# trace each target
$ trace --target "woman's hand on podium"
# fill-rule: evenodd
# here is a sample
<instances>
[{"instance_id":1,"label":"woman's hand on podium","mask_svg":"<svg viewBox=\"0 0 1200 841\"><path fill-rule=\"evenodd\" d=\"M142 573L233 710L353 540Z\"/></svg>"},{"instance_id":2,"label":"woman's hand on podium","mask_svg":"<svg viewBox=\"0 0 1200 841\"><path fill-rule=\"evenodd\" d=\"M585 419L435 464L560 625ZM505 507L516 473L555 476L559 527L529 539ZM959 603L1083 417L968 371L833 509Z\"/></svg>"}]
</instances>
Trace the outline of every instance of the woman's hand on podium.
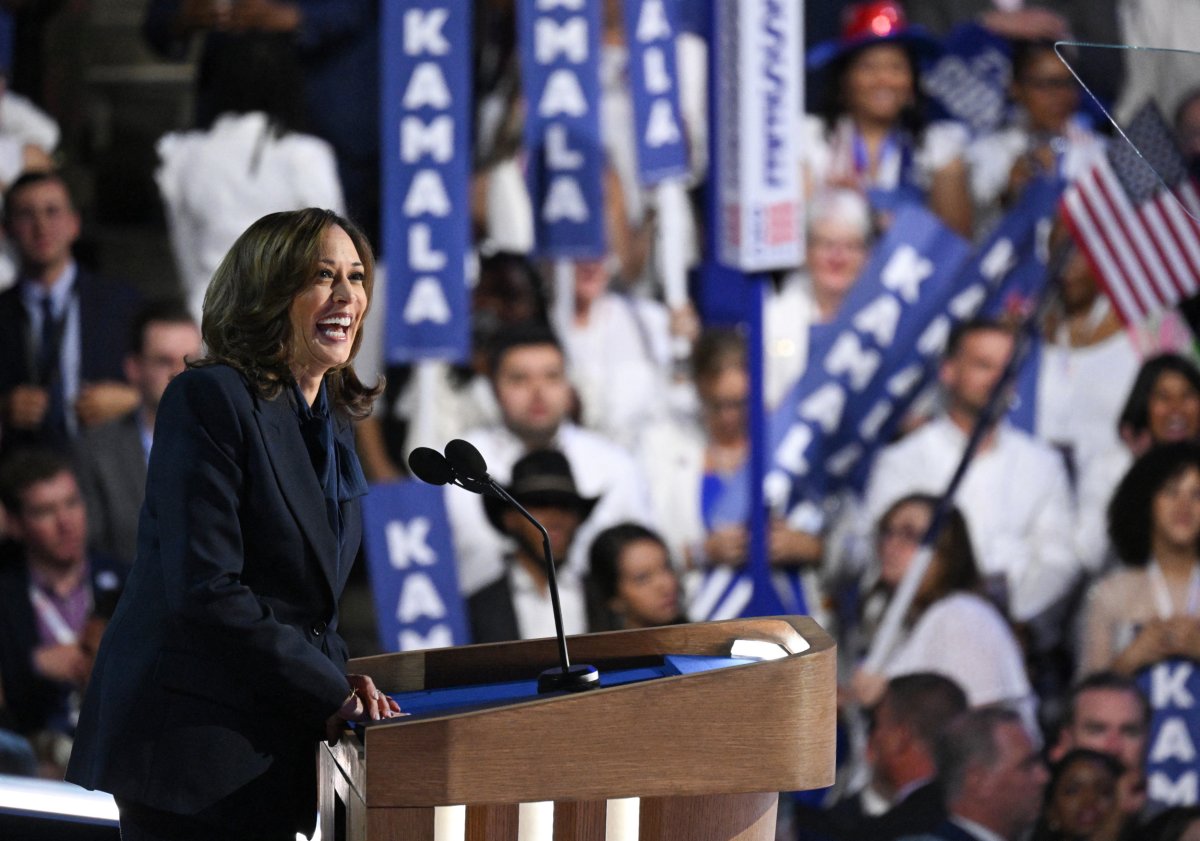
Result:
<instances>
[{"instance_id":1,"label":"woman's hand on podium","mask_svg":"<svg viewBox=\"0 0 1200 841\"><path fill-rule=\"evenodd\" d=\"M331 746L336 744L347 722L362 722L393 718L404 715L396 701L379 690L368 675L346 675L351 691L343 705L326 723L326 739Z\"/></svg>"}]
</instances>

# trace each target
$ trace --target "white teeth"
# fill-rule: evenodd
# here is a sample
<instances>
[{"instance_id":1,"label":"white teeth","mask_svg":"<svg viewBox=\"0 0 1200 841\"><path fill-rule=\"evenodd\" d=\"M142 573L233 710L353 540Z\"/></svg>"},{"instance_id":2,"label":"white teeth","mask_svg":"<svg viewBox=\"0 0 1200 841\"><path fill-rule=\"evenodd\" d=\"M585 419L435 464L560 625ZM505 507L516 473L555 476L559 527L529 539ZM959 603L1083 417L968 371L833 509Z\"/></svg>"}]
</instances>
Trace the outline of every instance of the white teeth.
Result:
<instances>
[{"instance_id":1,"label":"white teeth","mask_svg":"<svg viewBox=\"0 0 1200 841\"><path fill-rule=\"evenodd\" d=\"M319 320L317 325L331 325L340 326L344 328L349 327L352 322L351 316L346 315L342 315L340 316L334 316Z\"/></svg>"}]
</instances>

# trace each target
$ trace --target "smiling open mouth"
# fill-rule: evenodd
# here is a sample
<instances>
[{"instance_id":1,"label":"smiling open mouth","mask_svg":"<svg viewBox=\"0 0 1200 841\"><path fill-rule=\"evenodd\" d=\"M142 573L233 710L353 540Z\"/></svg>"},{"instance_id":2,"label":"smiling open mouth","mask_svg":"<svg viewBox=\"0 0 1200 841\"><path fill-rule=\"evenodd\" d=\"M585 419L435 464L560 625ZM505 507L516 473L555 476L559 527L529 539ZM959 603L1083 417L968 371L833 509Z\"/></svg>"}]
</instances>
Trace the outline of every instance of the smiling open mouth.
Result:
<instances>
[{"instance_id":1,"label":"smiling open mouth","mask_svg":"<svg viewBox=\"0 0 1200 841\"><path fill-rule=\"evenodd\" d=\"M321 319L317 323L318 329L322 335L331 340L337 341L346 340L348 333L348 329L352 323L352 318L348 315L337 315Z\"/></svg>"}]
</instances>

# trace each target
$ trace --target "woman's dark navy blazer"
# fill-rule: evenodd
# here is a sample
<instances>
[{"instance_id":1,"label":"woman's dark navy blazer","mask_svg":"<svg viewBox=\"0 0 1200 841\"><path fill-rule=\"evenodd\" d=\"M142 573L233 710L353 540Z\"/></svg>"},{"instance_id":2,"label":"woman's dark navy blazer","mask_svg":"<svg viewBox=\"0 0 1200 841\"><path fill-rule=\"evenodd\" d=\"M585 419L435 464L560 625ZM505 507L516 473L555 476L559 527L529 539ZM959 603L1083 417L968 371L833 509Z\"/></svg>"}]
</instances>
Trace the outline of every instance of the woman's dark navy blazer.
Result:
<instances>
[{"instance_id":1,"label":"woman's dark navy blazer","mask_svg":"<svg viewBox=\"0 0 1200 841\"><path fill-rule=\"evenodd\" d=\"M315 820L315 746L325 723L348 697L345 645L337 634L337 603L362 535L358 500L342 503L345 536L339 548L288 389L271 401L258 396L235 369L221 365L187 370L170 382L159 407L139 530L137 559L100 650L84 704L67 778L85 787L112 792L118 799L245 830L292 827L308 833ZM340 415L336 421L336 437L353 448L351 423Z\"/></svg>"}]
</instances>

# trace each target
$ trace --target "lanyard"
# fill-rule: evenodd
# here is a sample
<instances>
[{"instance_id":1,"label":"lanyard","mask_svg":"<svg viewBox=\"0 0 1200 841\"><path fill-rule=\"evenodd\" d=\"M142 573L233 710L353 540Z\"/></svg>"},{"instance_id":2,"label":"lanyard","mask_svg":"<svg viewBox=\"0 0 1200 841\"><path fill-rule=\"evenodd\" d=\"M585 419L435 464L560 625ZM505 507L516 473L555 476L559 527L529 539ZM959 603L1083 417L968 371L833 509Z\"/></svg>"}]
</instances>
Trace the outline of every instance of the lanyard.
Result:
<instances>
[{"instance_id":1,"label":"lanyard","mask_svg":"<svg viewBox=\"0 0 1200 841\"><path fill-rule=\"evenodd\" d=\"M903 157L895 132L889 132L880 148L874 172L870 171L870 163L868 150L864 139L857 129L854 129L851 137L853 165L855 174L861 184L876 184L880 176L891 162L891 158L896 155L901 154L901 170L903 170ZM905 173L900 171L900 181L904 180Z\"/></svg>"},{"instance_id":2,"label":"lanyard","mask_svg":"<svg viewBox=\"0 0 1200 841\"><path fill-rule=\"evenodd\" d=\"M1156 607L1160 619L1169 619L1174 613L1174 606L1165 577L1157 561L1152 560L1148 568L1148 573ZM1185 611L1186 616L1196 615L1200 610L1200 568L1194 565L1189 576L1187 605Z\"/></svg>"},{"instance_id":3,"label":"lanyard","mask_svg":"<svg viewBox=\"0 0 1200 841\"><path fill-rule=\"evenodd\" d=\"M865 140L857 128L850 121L840 125L832 141L836 144L834 155L839 167L849 167L851 171L846 173L862 190L875 189L891 193L906 188L917 189L914 171L914 139L908 133L895 130L889 132L880 147L874 172L871 172L869 155Z\"/></svg>"},{"instance_id":4,"label":"lanyard","mask_svg":"<svg viewBox=\"0 0 1200 841\"><path fill-rule=\"evenodd\" d=\"M45 593L35 585L30 584L29 591L30 600L39 618L49 630L57 643L61 645L68 645L75 644L78 640L78 636L65 619L59 610Z\"/></svg>"}]
</instances>

